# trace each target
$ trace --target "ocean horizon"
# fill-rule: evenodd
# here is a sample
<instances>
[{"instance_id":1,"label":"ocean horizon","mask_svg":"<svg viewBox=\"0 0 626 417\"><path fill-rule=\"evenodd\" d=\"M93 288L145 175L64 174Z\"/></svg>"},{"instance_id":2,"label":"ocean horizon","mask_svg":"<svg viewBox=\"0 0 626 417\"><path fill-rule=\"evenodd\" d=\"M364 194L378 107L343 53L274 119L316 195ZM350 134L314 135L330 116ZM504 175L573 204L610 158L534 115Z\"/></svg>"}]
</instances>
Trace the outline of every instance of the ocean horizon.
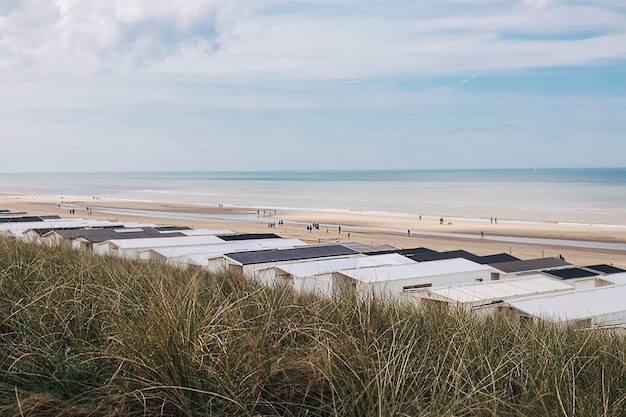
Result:
<instances>
[{"instance_id":1,"label":"ocean horizon","mask_svg":"<svg viewBox=\"0 0 626 417\"><path fill-rule=\"evenodd\" d=\"M66 198L111 199L164 203L286 210L313 210L384 214L389 215L481 219L497 218L506 221L564 223L606 226L626 227L626 168L544 168L540 169L479 169L303 171L225 171L201 172L34 173L0 174L0 193L26 195L52 195Z\"/></svg>"}]
</instances>

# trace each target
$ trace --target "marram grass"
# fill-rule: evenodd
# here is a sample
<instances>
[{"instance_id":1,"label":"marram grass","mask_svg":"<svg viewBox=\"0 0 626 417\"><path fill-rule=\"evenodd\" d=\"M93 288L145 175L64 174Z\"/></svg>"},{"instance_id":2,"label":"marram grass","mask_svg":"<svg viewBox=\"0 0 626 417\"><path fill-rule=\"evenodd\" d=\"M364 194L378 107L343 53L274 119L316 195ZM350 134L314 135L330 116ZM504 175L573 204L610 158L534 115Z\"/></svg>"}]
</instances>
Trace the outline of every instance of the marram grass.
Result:
<instances>
[{"instance_id":1,"label":"marram grass","mask_svg":"<svg viewBox=\"0 0 626 417\"><path fill-rule=\"evenodd\" d=\"M0 416L199 416L204 415L273 416L626 416L626 338L595 331L564 330L544 323L524 324L502 319L480 320L468 314L421 311L376 301L335 301L259 286L232 274L212 275L198 269L178 269L154 263L132 262L110 257L100 257L62 247L48 248L0 237Z\"/></svg>"}]
</instances>

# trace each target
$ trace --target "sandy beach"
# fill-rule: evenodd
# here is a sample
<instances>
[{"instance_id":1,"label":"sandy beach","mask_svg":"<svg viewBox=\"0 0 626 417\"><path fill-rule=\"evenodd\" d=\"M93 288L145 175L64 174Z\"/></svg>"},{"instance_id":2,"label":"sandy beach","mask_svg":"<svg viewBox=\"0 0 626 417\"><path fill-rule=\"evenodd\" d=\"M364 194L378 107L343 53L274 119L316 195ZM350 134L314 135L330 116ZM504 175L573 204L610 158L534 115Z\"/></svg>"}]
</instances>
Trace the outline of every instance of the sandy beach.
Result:
<instances>
[{"instance_id":1,"label":"sandy beach","mask_svg":"<svg viewBox=\"0 0 626 417\"><path fill-rule=\"evenodd\" d=\"M550 223L525 223L500 220L496 222L488 220L443 219L443 225L440 218L378 215L342 212L300 211L275 212L263 207L253 208L173 204L119 200L89 199L36 195L38 196L0 194L0 208L37 214L57 214L63 217L153 223L159 225L181 225L207 229L226 229L242 233L272 232L284 237L298 238L311 243L354 242L377 246L390 245L398 248L425 247L440 251L463 249L479 255L507 252L521 259L556 256L562 255L568 262L580 266L604 263L626 268L626 228L589 225L581 225ZM308 231L306 226L314 222L320 224L319 230ZM606 244L604 248L590 247L594 241ZM276 227L269 228L268 223L275 223ZM74 209L76 214L70 215L70 209Z\"/></svg>"}]
</instances>

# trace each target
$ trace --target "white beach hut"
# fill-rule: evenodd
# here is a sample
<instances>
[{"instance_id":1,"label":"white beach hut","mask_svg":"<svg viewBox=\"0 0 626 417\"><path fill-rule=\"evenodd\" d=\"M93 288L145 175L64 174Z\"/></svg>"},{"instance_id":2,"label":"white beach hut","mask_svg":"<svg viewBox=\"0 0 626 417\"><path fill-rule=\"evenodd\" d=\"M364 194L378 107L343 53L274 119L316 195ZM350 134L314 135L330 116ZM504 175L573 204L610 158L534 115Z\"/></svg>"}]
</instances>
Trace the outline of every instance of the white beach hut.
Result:
<instances>
[{"instance_id":1,"label":"white beach hut","mask_svg":"<svg viewBox=\"0 0 626 417\"><path fill-rule=\"evenodd\" d=\"M373 296L393 299L397 299L401 292L414 289L452 285L455 284L488 281L493 269L486 265L482 265L463 258L423 262L404 265L378 266L363 268L358 268L339 271L332 274L333 290L333 295L342 297L351 293L355 293L360 296Z\"/></svg>"},{"instance_id":2,"label":"white beach hut","mask_svg":"<svg viewBox=\"0 0 626 417\"><path fill-rule=\"evenodd\" d=\"M521 278L484 282L476 282L451 286L427 288L411 291L405 291L400 294L400 301L411 303L417 306L444 305L449 308L460 308L468 311L475 307L497 303L512 299L544 294L575 290L574 286L562 281L546 277L540 274Z\"/></svg>"},{"instance_id":3,"label":"white beach hut","mask_svg":"<svg viewBox=\"0 0 626 417\"><path fill-rule=\"evenodd\" d=\"M12 236L21 239L29 237L24 235L25 232L31 229L38 228L52 228L75 227L79 226L86 221L82 219L63 219L59 218L57 219L44 219L39 221L25 222L18 222L0 223L0 233Z\"/></svg>"},{"instance_id":4,"label":"white beach hut","mask_svg":"<svg viewBox=\"0 0 626 417\"><path fill-rule=\"evenodd\" d=\"M511 315L523 318L541 319L560 324L575 324L584 327L622 327L626 325L626 284L620 284L589 289L530 297L506 301L498 309L498 313Z\"/></svg>"},{"instance_id":5,"label":"white beach hut","mask_svg":"<svg viewBox=\"0 0 626 417\"><path fill-rule=\"evenodd\" d=\"M104 220L103 221L95 220L71 219L64 225L61 223L56 224L52 227L39 226L27 230L22 233L21 238L30 242L44 244L53 246L65 242L65 237L59 232L63 231L84 229L110 227L124 227L122 223L116 223Z\"/></svg>"},{"instance_id":6,"label":"white beach hut","mask_svg":"<svg viewBox=\"0 0 626 417\"><path fill-rule=\"evenodd\" d=\"M282 249L309 245L298 239L288 239L276 238L274 239L264 239L224 242L217 244L205 245L183 246L152 248L141 253L141 258L146 259L151 259L178 265L198 265L203 266L209 270L214 272L223 269L225 265L223 257L225 253L273 249Z\"/></svg>"},{"instance_id":7,"label":"white beach hut","mask_svg":"<svg viewBox=\"0 0 626 417\"><path fill-rule=\"evenodd\" d=\"M321 295L332 296L332 286L333 272L362 268L416 264L416 262L406 257L396 253L385 254L368 256L363 254L355 254L339 258L321 259L315 259L293 263L289 262L275 265L262 271L266 276L264 281L277 285L287 285L299 292L314 292Z\"/></svg>"},{"instance_id":8,"label":"white beach hut","mask_svg":"<svg viewBox=\"0 0 626 417\"><path fill-rule=\"evenodd\" d=\"M283 249L250 251L242 252L228 253L224 254L224 259L228 268L234 272L238 272L247 277L258 281L267 285L275 285L275 273L273 268L282 264L305 262L316 259L322 259L343 258L353 256L359 253L342 245L331 245L309 245Z\"/></svg>"},{"instance_id":9,"label":"white beach hut","mask_svg":"<svg viewBox=\"0 0 626 417\"><path fill-rule=\"evenodd\" d=\"M168 237L148 238L126 239L109 240L92 246L95 254L109 254L131 259L139 259L142 251L162 247L176 247L191 246L221 244L225 242L218 237L213 235L202 235L198 236L184 236Z\"/></svg>"},{"instance_id":10,"label":"white beach hut","mask_svg":"<svg viewBox=\"0 0 626 417\"><path fill-rule=\"evenodd\" d=\"M490 263L490 265L494 270L492 277L493 280L514 278L536 273L542 270L555 270L559 268L568 268L572 266L571 264L561 259L553 257L546 258L542 258L494 263Z\"/></svg>"}]
</instances>

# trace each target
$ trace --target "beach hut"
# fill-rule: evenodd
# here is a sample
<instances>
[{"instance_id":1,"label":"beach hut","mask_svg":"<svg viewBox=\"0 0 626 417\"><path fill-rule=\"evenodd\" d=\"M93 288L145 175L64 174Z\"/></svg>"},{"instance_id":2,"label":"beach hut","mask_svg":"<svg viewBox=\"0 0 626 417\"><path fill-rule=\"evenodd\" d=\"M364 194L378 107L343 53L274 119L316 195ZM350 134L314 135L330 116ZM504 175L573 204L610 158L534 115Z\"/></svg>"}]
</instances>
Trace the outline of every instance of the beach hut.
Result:
<instances>
[{"instance_id":1,"label":"beach hut","mask_svg":"<svg viewBox=\"0 0 626 417\"><path fill-rule=\"evenodd\" d=\"M21 238L30 242L51 245L55 245L66 242L64 238L59 232L63 231L68 232L78 232L79 230L109 228L119 228L124 227L122 223L116 223L108 221L74 219L70 219L64 226L60 223L54 224L54 227L39 227L28 229L22 233Z\"/></svg>"},{"instance_id":2,"label":"beach hut","mask_svg":"<svg viewBox=\"0 0 626 417\"><path fill-rule=\"evenodd\" d=\"M107 254L109 249L107 245L103 245L103 243L112 240L151 238L181 237L185 235L179 231L161 231L153 225L140 225L124 223L121 227L108 227L88 229L83 229L76 231L68 231L62 230L57 232L64 238L70 240L73 247L80 248L93 249L95 253L102 254Z\"/></svg>"},{"instance_id":3,"label":"beach hut","mask_svg":"<svg viewBox=\"0 0 626 417\"><path fill-rule=\"evenodd\" d=\"M32 215L27 213L23 213L5 213L0 216L0 224L17 223L23 223L38 222L48 220L58 220L62 218L57 215L44 215L46 216Z\"/></svg>"},{"instance_id":4,"label":"beach hut","mask_svg":"<svg viewBox=\"0 0 626 417\"><path fill-rule=\"evenodd\" d=\"M77 227L85 222L83 219L63 219L58 217L58 216L50 219L41 217L29 218L30 221L10 222L0 223L0 233L6 234L21 239L33 239L31 234L25 236L25 232L37 228L52 228Z\"/></svg>"},{"instance_id":5,"label":"beach hut","mask_svg":"<svg viewBox=\"0 0 626 417\"><path fill-rule=\"evenodd\" d=\"M316 259L336 257L342 257L359 254L357 252L342 245L310 245L294 248L274 250L266 250L239 252L223 254L227 267L231 270L240 273L247 277L254 279L269 285L274 285L274 278L273 267L280 263L296 263L312 259Z\"/></svg>"},{"instance_id":6,"label":"beach hut","mask_svg":"<svg viewBox=\"0 0 626 417\"><path fill-rule=\"evenodd\" d=\"M507 279L518 277L538 272L542 270L554 270L561 268L571 267L571 264L563 260L552 257L547 258L541 258L526 260L511 261L488 264L495 270L492 276L492 280Z\"/></svg>"},{"instance_id":7,"label":"beach hut","mask_svg":"<svg viewBox=\"0 0 626 417\"><path fill-rule=\"evenodd\" d=\"M276 265L264 271L267 275L266 282L272 282L276 285L287 285L299 292L311 292L331 297L333 287L333 273L348 269L353 269L413 264L416 262L396 253L386 253L388 254L374 255L370 256L362 254L349 255L341 258L331 258L315 259L294 263L290 262Z\"/></svg>"},{"instance_id":8,"label":"beach hut","mask_svg":"<svg viewBox=\"0 0 626 417\"><path fill-rule=\"evenodd\" d=\"M454 250L452 251L438 252L434 251L426 252L424 251L415 253L407 254L403 251L399 252L418 262L424 262L438 260L461 258L469 260L482 265L496 263L518 261L519 259L508 254L504 253L482 256L473 254L464 250Z\"/></svg>"},{"instance_id":9,"label":"beach hut","mask_svg":"<svg viewBox=\"0 0 626 417\"><path fill-rule=\"evenodd\" d=\"M614 284L609 280L605 280L601 272L592 270L585 268L571 267L573 268L564 268L549 270L543 270L540 272L552 278L560 279L569 283L577 289L584 289L604 286Z\"/></svg>"},{"instance_id":10,"label":"beach hut","mask_svg":"<svg viewBox=\"0 0 626 417\"><path fill-rule=\"evenodd\" d=\"M568 291L574 291L574 286L556 279L549 278L541 274L537 274L532 276L503 280L484 282L478 282L441 287L426 288L410 291L405 291L400 294L400 300L420 307L427 306L443 306L447 308L458 308L468 311L475 307L498 304L506 300L544 294Z\"/></svg>"},{"instance_id":11,"label":"beach hut","mask_svg":"<svg viewBox=\"0 0 626 417\"><path fill-rule=\"evenodd\" d=\"M361 297L373 296L382 298L397 299L403 291L412 290L420 288L436 287L464 283L489 281L492 268L485 265L481 265L463 258L450 259L399 265L348 269L332 273L332 291L335 296L342 297L349 296L353 293Z\"/></svg>"},{"instance_id":12,"label":"beach hut","mask_svg":"<svg viewBox=\"0 0 626 417\"><path fill-rule=\"evenodd\" d=\"M498 308L497 313L510 315L524 320L533 319L544 320L563 325L572 324L584 327L622 327L626 325L626 284L620 284L582 290L537 296L506 301Z\"/></svg>"},{"instance_id":13,"label":"beach hut","mask_svg":"<svg viewBox=\"0 0 626 417\"><path fill-rule=\"evenodd\" d=\"M141 258L154 260L179 265L198 265L206 267L209 271L217 271L224 268L224 262L223 255L226 253L273 249L282 249L291 248L299 246L308 246L308 244L298 239L287 239L278 238L274 239L265 239L238 241L229 241L218 244L204 245L164 247L152 248L141 253Z\"/></svg>"},{"instance_id":14,"label":"beach hut","mask_svg":"<svg viewBox=\"0 0 626 417\"><path fill-rule=\"evenodd\" d=\"M160 247L177 247L207 245L211 245L225 243L222 239L214 235L184 236L168 236L128 239L117 239L109 240L93 246L94 253L103 254L110 254L129 259L139 259L141 256L141 252Z\"/></svg>"}]
</instances>

